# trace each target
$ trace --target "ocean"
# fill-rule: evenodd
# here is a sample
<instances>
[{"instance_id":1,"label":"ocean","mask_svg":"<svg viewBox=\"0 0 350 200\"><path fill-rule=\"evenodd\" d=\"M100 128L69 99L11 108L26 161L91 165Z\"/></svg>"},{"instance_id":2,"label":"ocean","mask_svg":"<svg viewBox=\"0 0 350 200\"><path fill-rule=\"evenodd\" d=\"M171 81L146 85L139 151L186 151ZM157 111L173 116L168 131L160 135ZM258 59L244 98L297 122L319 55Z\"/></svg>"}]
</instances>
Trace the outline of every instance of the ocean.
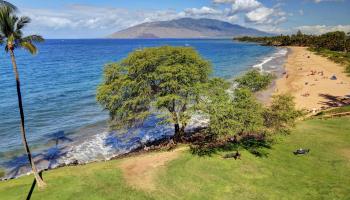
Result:
<instances>
[{"instance_id":1,"label":"ocean","mask_svg":"<svg viewBox=\"0 0 350 200\"><path fill-rule=\"evenodd\" d=\"M28 143L32 148L40 169L53 168L59 165L74 162L84 163L99 160L105 160L132 150L147 142L166 137L171 137L173 131L171 127L157 125L157 117L150 117L142 127L129 130L123 134L108 130L108 113L101 108L95 100L96 88L102 79L103 68L106 63L119 61L133 51L141 48L166 45L179 46L190 46L194 48L205 58L211 61L213 68L213 76L231 79L254 67L262 70L280 72L287 53L286 49L263 46L251 43L241 43L230 40L182 39L153 39L145 40L141 39L125 40L99 39L81 39L77 40L48 40L44 43L38 45L39 51L38 55L34 56L23 50L17 50L16 55L22 86ZM4 52L0 56L0 168L5 169L7 173L6 177L16 177L28 172L28 163L21 142L19 124L19 115L15 82L9 55ZM194 126L204 122L200 118L193 121Z\"/></svg>"}]
</instances>

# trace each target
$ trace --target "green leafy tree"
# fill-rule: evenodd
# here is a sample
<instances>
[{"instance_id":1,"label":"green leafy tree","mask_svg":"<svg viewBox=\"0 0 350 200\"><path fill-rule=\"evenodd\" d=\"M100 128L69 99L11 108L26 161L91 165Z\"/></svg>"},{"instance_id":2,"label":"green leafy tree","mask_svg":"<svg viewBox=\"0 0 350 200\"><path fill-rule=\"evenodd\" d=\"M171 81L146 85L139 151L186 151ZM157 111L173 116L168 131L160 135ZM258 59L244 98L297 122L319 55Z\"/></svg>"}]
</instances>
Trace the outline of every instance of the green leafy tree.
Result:
<instances>
[{"instance_id":1,"label":"green leafy tree","mask_svg":"<svg viewBox=\"0 0 350 200\"><path fill-rule=\"evenodd\" d=\"M27 142L26 135L24 115L22 99L19 74L16 62L15 53L14 53L16 49L21 48L28 50L32 54L37 54L37 49L33 42L42 42L43 38L37 35L33 35L24 37L22 31L25 26L30 22L30 18L26 17L18 17L15 12L14 7L10 6L2 0L0 10L0 37L2 42L5 46L5 51L9 53L11 58L12 63L16 81L18 99L18 103L20 114L20 122L22 141L30 163L34 175L39 187L41 188L45 186L45 183L39 175L32 157L29 146Z\"/></svg>"},{"instance_id":2,"label":"green leafy tree","mask_svg":"<svg viewBox=\"0 0 350 200\"><path fill-rule=\"evenodd\" d=\"M200 105L203 105L201 110L209 116L209 129L210 133L218 137L230 137L237 134L250 133L255 133L263 130L263 110L262 106L255 98L253 94L249 89L245 88L236 89L233 93L228 93L229 83L221 79L211 79L205 89L206 93L202 98Z\"/></svg>"},{"instance_id":3,"label":"green leafy tree","mask_svg":"<svg viewBox=\"0 0 350 200\"><path fill-rule=\"evenodd\" d=\"M303 115L303 112L295 108L294 98L290 95L283 94L281 95L277 95L273 96L273 99L270 107L266 109L265 110L263 116L264 114L264 125L268 128L274 133L289 133L291 129L295 126L296 120Z\"/></svg>"},{"instance_id":4,"label":"green leafy tree","mask_svg":"<svg viewBox=\"0 0 350 200\"><path fill-rule=\"evenodd\" d=\"M238 87L241 88L247 88L251 90L252 92L256 92L267 88L271 83L273 79L274 76L272 74L266 73L265 74L260 72L260 71L254 69L249 71L242 76L239 77L235 79L235 82L238 83Z\"/></svg>"},{"instance_id":5,"label":"green leafy tree","mask_svg":"<svg viewBox=\"0 0 350 200\"><path fill-rule=\"evenodd\" d=\"M346 54L347 53L350 52L350 32L348 32L346 36L345 42L344 46L345 46L344 50Z\"/></svg>"},{"instance_id":6,"label":"green leafy tree","mask_svg":"<svg viewBox=\"0 0 350 200\"><path fill-rule=\"evenodd\" d=\"M199 97L201 84L207 83L211 68L210 63L202 58L194 49L185 47L177 47L163 46L165 47L147 48L131 53L127 58L118 63L110 64L105 67L104 80L97 90L97 99L100 104L110 112L111 119L117 127L134 126L142 123L152 113L159 113L164 121L174 125L175 133L174 137L177 142L184 133L185 128L195 109L195 103Z\"/></svg>"},{"instance_id":7,"label":"green leafy tree","mask_svg":"<svg viewBox=\"0 0 350 200\"><path fill-rule=\"evenodd\" d=\"M200 99L198 106L202 113L209 117L209 133L219 138L221 137L232 136L236 134L237 127L239 127L239 122L235 118L235 111L232 102L232 96L226 91L230 88L230 84L224 80L220 78L211 79L202 89L203 93Z\"/></svg>"},{"instance_id":8,"label":"green leafy tree","mask_svg":"<svg viewBox=\"0 0 350 200\"><path fill-rule=\"evenodd\" d=\"M250 90L245 88L240 88L242 89L236 89L234 95L233 102L233 106L235 109L235 119L239 122L240 126L238 127L237 128L237 132L241 134L242 133L253 133L261 131L263 128L263 119L262 115L263 109L262 105L256 99L253 94Z\"/></svg>"}]
</instances>

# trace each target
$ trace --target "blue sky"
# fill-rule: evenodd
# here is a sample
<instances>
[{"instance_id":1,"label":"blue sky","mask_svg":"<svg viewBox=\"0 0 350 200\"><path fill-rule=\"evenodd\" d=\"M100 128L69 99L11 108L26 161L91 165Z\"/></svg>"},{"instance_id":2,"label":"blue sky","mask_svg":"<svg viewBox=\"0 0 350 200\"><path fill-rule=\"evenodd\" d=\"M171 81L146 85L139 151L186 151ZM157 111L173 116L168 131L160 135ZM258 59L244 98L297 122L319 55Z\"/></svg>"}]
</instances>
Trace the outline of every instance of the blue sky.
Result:
<instances>
[{"instance_id":1,"label":"blue sky","mask_svg":"<svg viewBox=\"0 0 350 200\"><path fill-rule=\"evenodd\" d=\"M184 17L203 18L210 18L222 20L241 25L275 33L292 33L299 29L305 32L318 34L333 30L339 30L350 31L350 0L97 0L61 0L57 1L45 0L14 0L10 2L18 6L22 15L26 15L32 18L32 23L25 31L29 33L38 33L48 38L100 38L119 30L141 23L153 21L176 19Z\"/></svg>"}]
</instances>

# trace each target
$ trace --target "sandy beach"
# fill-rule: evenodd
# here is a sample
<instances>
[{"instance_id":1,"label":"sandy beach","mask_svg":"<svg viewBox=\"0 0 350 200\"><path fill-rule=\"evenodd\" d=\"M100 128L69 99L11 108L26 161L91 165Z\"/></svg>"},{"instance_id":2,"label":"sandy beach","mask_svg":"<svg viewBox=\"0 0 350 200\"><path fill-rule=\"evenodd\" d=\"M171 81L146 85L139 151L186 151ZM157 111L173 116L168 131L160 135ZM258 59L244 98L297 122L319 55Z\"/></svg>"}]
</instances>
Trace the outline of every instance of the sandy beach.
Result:
<instances>
[{"instance_id":1,"label":"sandy beach","mask_svg":"<svg viewBox=\"0 0 350 200\"><path fill-rule=\"evenodd\" d=\"M290 51L284 67L286 71L282 78L276 80L275 94L282 93L288 93L294 96L296 104L298 108L316 112L317 110L349 104L350 88L350 77L344 73L344 67L331 61L324 57L315 54L309 51L304 47L288 47Z\"/></svg>"}]
</instances>

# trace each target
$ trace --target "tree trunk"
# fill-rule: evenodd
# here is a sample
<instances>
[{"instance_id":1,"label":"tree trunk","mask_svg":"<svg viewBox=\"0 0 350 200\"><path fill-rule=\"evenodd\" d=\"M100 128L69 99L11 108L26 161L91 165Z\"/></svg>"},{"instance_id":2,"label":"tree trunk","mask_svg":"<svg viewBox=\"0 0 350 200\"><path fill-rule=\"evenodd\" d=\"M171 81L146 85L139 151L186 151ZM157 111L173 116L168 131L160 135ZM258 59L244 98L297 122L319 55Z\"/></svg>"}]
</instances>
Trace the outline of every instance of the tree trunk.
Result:
<instances>
[{"instance_id":1,"label":"tree trunk","mask_svg":"<svg viewBox=\"0 0 350 200\"><path fill-rule=\"evenodd\" d=\"M174 127L175 125L175 130L174 141L177 142L180 140L181 136L180 137L181 132L180 134L180 128L179 124L175 124Z\"/></svg>"},{"instance_id":2,"label":"tree trunk","mask_svg":"<svg viewBox=\"0 0 350 200\"><path fill-rule=\"evenodd\" d=\"M30 164L37 183L39 187L39 188L43 188L47 185L46 184L38 173L34 162L32 158L30 150L27 142L25 129L24 114L23 108L22 101L21 93L19 76L17 68L17 66L14 53L12 49L10 49L10 53L16 80L17 93L18 97L18 103L20 114L21 122L20 124L21 128L21 132L22 142L24 146Z\"/></svg>"},{"instance_id":3,"label":"tree trunk","mask_svg":"<svg viewBox=\"0 0 350 200\"><path fill-rule=\"evenodd\" d=\"M181 142L182 140L182 136L184 136L185 130L185 126L181 126L178 124L176 124L174 125L175 129L174 141L177 143L177 142Z\"/></svg>"}]
</instances>

